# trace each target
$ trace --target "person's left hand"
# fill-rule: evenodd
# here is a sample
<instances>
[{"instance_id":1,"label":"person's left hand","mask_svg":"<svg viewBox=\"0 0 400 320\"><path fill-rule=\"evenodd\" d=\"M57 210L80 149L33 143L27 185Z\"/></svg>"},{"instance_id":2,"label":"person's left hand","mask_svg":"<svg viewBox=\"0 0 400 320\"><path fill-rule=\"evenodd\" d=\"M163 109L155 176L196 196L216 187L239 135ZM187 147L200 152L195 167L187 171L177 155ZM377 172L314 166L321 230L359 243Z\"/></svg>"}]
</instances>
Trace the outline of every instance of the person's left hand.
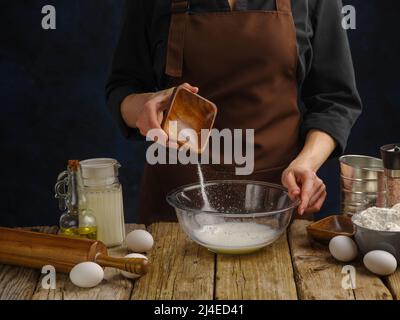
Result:
<instances>
[{"instance_id":1,"label":"person's left hand","mask_svg":"<svg viewBox=\"0 0 400 320\"><path fill-rule=\"evenodd\" d=\"M297 164L294 162L282 173L282 184L288 189L289 195L292 199L300 198L301 203L297 212L301 215L319 212L327 196L326 187L322 180L317 175L314 170L303 164Z\"/></svg>"}]
</instances>

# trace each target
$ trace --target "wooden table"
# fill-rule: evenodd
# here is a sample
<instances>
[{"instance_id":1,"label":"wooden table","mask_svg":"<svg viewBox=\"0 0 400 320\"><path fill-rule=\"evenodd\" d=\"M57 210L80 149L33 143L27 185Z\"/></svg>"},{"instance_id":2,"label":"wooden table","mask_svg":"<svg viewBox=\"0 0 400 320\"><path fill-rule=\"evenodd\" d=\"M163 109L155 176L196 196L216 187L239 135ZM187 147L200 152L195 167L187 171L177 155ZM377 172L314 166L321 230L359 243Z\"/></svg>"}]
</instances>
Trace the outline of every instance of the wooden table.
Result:
<instances>
[{"instance_id":1,"label":"wooden table","mask_svg":"<svg viewBox=\"0 0 400 320\"><path fill-rule=\"evenodd\" d=\"M57 273L57 288L53 290L46 290L41 287L41 271L25 268L0 265L0 299L68 300L73 299L163 299L167 300L174 299L315 299L400 299L400 271L390 277L380 278L369 273L360 262L351 263L356 270L356 289L342 289L342 279L347 275L342 273L343 264L337 263L323 247L311 245L306 236L305 228L308 222L299 220L293 223L286 234L272 245L254 254L239 256L216 255L190 241L175 223L158 223L148 227L155 239L155 245L149 255L152 265L150 273L136 281L127 280L114 269L106 269L105 278L100 286L90 289L81 289L74 286L66 275ZM125 255L126 251L123 247L110 250L111 255ZM58 232L56 227L39 228L45 232ZM127 225L127 231L145 227L140 225Z\"/></svg>"}]
</instances>

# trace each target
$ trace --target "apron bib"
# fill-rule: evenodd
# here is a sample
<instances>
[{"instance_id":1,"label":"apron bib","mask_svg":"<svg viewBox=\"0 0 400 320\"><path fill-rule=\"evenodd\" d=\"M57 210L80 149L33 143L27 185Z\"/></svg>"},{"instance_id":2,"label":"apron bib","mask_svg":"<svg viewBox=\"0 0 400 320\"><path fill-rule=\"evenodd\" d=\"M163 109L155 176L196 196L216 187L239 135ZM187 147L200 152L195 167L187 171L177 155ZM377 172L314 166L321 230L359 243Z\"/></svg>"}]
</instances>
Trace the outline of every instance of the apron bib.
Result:
<instances>
[{"instance_id":1,"label":"apron bib","mask_svg":"<svg viewBox=\"0 0 400 320\"><path fill-rule=\"evenodd\" d=\"M198 13L189 13L189 1L172 0L171 10L171 20L168 44L166 73L170 78L170 86L177 86L185 82L200 88L200 94L217 105L218 112L214 127L218 129L255 129L255 135L255 172L249 176L235 176L233 167L221 165L205 165L205 176L207 180L224 179L248 179L279 183L283 171L298 154L301 147L299 136L300 114L297 103L297 70L298 56L295 25L292 17L290 0L276 0L276 11L233 11ZM146 165L142 183L139 210L139 222L148 224L157 221L176 221L174 210L166 203L165 196L173 189L188 183L198 182L196 165Z\"/></svg>"}]
</instances>

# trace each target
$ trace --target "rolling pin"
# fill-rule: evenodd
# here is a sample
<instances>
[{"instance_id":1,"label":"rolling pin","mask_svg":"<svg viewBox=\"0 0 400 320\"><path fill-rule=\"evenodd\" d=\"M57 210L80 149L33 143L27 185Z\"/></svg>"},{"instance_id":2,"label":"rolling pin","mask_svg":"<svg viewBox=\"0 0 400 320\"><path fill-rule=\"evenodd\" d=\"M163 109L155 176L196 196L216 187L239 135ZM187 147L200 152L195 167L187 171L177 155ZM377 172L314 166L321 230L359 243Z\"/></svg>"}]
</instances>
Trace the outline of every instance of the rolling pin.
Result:
<instances>
[{"instance_id":1,"label":"rolling pin","mask_svg":"<svg viewBox=\"0 0 400 320\"><path fill-rule=\"evenodd\" d=\"M150 263L145 259L137 258L120 258L108 256L107 248L102 242L88 239L73 238L51 234L34 232L0 227L0 264L7 264L27 267L39 269L46 265L50 265L54 266L57 272L67 273L77 264L88 261L95 262L103 267L112 267L140 275L145 275L148 271Z\"/></svg>"}]
</instances>

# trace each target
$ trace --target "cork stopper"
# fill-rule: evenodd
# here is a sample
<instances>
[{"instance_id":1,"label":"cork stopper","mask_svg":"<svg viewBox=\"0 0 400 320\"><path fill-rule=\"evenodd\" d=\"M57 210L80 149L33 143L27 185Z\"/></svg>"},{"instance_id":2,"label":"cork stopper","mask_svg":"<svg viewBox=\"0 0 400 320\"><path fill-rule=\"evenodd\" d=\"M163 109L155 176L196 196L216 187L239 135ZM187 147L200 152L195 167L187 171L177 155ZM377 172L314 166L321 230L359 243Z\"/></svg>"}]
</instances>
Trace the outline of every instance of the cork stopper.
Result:
<instances>
[{"instance_id":1,"label":"cork stopper","mask_svg":"<svg viewBox=\"0 0 400 320\"><path fill-rule=\"evenodd\" d=\"M68 168L73 171L77 171L79 167L79 161L77 160L69 160L68 163Z\"/></svg>"}]
</instances>

